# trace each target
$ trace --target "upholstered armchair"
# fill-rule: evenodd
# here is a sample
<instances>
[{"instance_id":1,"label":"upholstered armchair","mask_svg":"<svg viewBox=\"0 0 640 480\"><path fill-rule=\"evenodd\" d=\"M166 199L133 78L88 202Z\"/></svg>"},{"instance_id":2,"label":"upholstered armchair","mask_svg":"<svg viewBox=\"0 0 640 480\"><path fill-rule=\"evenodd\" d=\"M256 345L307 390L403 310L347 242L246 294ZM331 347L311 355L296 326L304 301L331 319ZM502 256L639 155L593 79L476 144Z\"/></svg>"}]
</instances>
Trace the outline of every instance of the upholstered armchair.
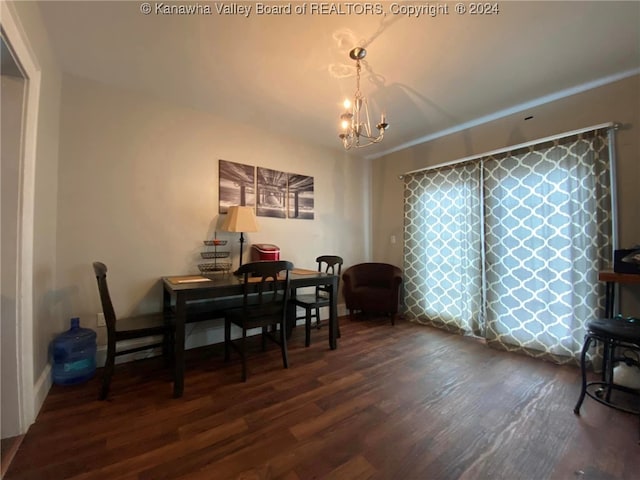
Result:
<instances>
[{"instance_id":1,"label":"upholstered armchair","mask_svg":"<svg viewBox=\"0 0 640 480\"><path fill-rule=\"evenodd\" d=\"M378 312L390 315L392 324L395 324L395 317L398 311L400 290L402 279L402 272L398 267L384 263L362 263L349 267L343 274L343 291L346 307L352 320L354 311L373 312Z\"/></svg>"}]
</instances>

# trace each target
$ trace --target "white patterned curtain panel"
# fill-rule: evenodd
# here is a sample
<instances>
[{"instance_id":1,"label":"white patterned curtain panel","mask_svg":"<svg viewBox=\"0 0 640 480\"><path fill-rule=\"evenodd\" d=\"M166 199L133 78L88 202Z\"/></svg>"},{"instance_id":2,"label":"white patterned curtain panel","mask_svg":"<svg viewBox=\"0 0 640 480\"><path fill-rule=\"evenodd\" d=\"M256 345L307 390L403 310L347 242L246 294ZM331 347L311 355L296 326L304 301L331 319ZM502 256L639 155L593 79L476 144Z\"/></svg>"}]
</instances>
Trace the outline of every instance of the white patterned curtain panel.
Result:
<instances>
[{"instance_id":1,"label":"white patterned curtain panel","mask_svg":"<svg viewBox=\"0 0 640 480\"><path fill-rule=\"evenodd\" d=\"M418 322L444 328L450 331L480 335L482 324L482 238L480 162L473 162L449 167L445 167L405 177L405 225L404 262L406 315Z\"/></svg>"},{"instance_id":2,"label":"white patterned curtain panel","mask_svg":"<svg viewBox=\"0 0 640 480\"><path fill-rule=\"evenodd\" d=\"M559 363L577 362L587 322L598 317L603 308L604 288L598 281L598 272L611 259L612 237L610 163L606 130L596 130L461 164L419 172L405 177L405 272L407 316L416 321L486 338L490 346L549 359Z\"/></svg>"}]
</instances>

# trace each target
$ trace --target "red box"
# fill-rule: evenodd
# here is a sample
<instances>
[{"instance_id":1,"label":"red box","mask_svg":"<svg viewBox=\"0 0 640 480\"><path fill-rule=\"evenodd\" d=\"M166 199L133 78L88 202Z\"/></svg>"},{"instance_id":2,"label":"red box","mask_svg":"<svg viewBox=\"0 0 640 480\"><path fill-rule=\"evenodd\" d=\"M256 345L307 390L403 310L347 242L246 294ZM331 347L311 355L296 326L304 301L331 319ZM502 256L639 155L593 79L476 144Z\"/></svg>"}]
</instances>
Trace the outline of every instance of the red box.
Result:
<instances>
[{"instance_id":1,"label":"red box","mask_svg":"<svg viewBox=\"0 0 640 480\"><path fill-rule=\"evenodd\" d=\"M280 249L278 246L270 244L253 244L251 248L251 261L274 261L280 259Z\"/></svg>"}]
</instances>

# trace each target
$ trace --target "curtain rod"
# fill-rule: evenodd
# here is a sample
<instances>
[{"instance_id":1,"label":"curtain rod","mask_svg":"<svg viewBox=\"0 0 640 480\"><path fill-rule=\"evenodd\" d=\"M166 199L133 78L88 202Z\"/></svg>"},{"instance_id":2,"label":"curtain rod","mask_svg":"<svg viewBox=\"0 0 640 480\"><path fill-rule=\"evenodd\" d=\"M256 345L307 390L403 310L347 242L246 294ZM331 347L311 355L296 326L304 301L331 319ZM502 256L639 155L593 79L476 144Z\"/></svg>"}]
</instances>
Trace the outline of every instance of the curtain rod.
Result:
<instances>
[{"instance_id":1,"label":"curtain rod","mask_svg":"<svg viewBox=\"0 0 640 480\"><path fill-rule=\"evenodd\" d=\"M539 139L490 151L480 154L470 156L443 163L406 172L398 176L399 179L403 179L405 175L426 171L433 169L457 164L492 155L503 153L514 150L529 147L529 146L554 140L561 138L579 134L584 132L606 128L613 128L617 130L619 128L620 124L613 122L610 122L570 131Z\"/></svg>"}]
</instances>

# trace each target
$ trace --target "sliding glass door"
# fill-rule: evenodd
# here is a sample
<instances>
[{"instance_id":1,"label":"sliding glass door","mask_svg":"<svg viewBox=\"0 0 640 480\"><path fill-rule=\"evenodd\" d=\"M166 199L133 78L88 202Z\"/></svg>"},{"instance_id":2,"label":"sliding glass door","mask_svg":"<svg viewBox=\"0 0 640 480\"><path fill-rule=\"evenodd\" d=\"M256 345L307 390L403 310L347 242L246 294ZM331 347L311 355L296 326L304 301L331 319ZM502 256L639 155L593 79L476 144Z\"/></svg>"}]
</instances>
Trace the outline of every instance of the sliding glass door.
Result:
<instances>
[{"instance_id":1,"label":"sliding glass door","mask_svg":"<svg viewBox=\"0 0 640 480\"><path fill-rule=\"evenodd\" d=\"M610 172L606 131L592 131L476 160L408 175L405 181L405 266L407 315L416 321L485 337L491 346L545 357L561 363L576 360L581 347L586 322L597 317L602 308L603 290L596 276L612 253Z\"/></svg>"},{"instance_id":2,"label":"sliding glass door","mask_svg":"<svg viewBox=\"0 0 640 480\"><path fill-rule=\"evenodd\" d=\"M577 357L583 343L584 325L590 319L597 318L602 306L602 287L596 278L610 247L610 204L607 147L602 138L585 134L559 140L551 144L484 159L484 207L486 263L486 336L490 344L511 350L522 349L535 356L548 356L559 362Z\"/></svg>"},{"instance_id":3,"label":"sliding glass door","mask_svg":"<svg viewBox=\"0 0 640 480\"><path fill-rule=\"evenodd\" d=\"M405 300L408 314L417 321L462 333L480 334L482 323L482 242L481 229L480 164L476 162L431 171L412 179L405 184L405 268Z\"/></svg>"}]
</instances>

